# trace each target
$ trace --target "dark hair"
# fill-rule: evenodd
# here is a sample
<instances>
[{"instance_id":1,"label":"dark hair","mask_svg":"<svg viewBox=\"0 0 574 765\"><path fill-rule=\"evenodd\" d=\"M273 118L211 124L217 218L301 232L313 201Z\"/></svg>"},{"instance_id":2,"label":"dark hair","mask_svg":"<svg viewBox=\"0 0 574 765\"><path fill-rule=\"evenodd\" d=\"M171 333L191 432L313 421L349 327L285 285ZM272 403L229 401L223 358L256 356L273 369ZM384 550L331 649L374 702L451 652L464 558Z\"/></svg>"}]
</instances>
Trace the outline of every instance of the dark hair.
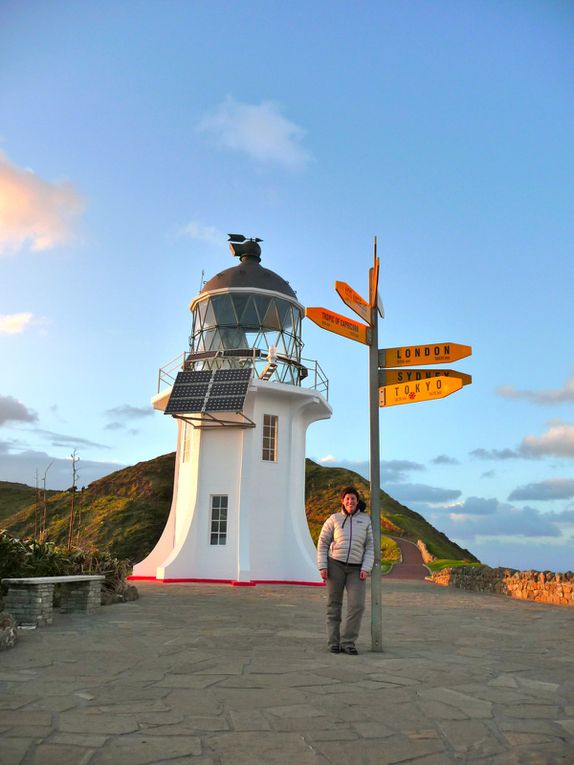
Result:
<instances>
[{"instance_id":1,"label":"dark hair","mask_svg":"<svg viewBox=\"0 0 574 765\"><path fill-rule=\"evenodd\" d=\"M352 494L356 496L358 503L360 500L360 496L358 490L353 486L348 486L343 488L340 492L339 498L342 503L344 498L346 494Z\"/></svg>"}]
</instances>

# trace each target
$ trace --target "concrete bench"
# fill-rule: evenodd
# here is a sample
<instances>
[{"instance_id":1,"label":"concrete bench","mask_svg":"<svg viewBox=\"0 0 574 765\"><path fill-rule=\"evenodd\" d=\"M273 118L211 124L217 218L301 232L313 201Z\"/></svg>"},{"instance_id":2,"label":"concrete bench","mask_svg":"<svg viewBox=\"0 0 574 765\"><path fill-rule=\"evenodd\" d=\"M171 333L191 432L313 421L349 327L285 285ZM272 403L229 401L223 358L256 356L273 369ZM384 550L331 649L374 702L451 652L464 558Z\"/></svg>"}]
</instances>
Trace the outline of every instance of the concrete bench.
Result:
<instances>
[{"instance_id":1,"label":"concrete bench","mask_svg":"<svg viewBox=\"0 0 574 765\"><path fill-rule=\"evenodd\" d=\"M19 626L44 626L52 623L53 611L54 588L56 584L63 584L60 612L67 613L78 611L86 613L92 613L101 606L101 584L105 577L101 575L72 575L68 576L58 576L15 578L6 578L1 581L9 586L8 593L4 600L5 611L13 615Z\"/></svg>"}]
</instances>

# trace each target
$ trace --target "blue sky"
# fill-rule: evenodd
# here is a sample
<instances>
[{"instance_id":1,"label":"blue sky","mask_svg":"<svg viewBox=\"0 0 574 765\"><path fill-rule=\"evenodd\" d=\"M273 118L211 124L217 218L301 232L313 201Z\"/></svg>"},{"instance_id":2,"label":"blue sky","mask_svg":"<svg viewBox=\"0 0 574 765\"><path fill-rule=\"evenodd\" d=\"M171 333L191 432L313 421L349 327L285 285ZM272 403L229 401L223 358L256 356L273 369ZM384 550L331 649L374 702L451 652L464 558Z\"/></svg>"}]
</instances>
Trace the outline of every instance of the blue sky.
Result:
<instances>
[{"instance_id":1,"label":"blue sky","mask_svg":"<svg viewBox=\"0 0 574 765\"><path fill-rule=\"evenodd\" d=\"M452 366L473 375L473 384L444 400L381 410L382 487L493 566L573 569L574 501L574 356L572 330L574 215L574 8L570 2L247 2L34 2L4 2L0 14L0 479L34 483L36 470L52 488L71 485L71 451L78 450L81 486L117 468L174 450L175 424L150 409L160 367L185 349L190 328L189 304L202 280L233 264L224 235L231 230L263 238L263 264L289 280L302 303L348 313L333 288L337 278L366 296L373 237L378 236L381 265L380 289L387 314L379 329L381 347L450 341L473 345L473 356ZM346 465L365 473L368 457L367 348L323 331L308 321L304 325L305 357L319 360L330 380L333 418L309 429L307 455L326 465Z\"/></svg>"}]
</instances>

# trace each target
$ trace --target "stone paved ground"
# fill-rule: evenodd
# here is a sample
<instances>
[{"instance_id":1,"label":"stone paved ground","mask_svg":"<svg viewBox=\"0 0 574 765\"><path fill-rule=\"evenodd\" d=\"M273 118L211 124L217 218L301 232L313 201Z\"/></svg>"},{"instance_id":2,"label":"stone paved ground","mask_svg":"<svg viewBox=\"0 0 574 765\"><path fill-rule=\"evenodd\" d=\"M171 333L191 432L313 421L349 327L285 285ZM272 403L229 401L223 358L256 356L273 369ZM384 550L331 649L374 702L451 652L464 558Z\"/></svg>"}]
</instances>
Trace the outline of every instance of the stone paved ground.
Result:
<instances>
[{"instance_id":1,"label":"stone paved ground","mask_svg":"<svg viewBox=\"0 0 574 765\"><path fill-rule=\"evenodd\" d=\"M418 765L465 763L489 765L574 763L574 610L449 589L419 582L383 582L384 653L370 653L369 615L364 624L360 657L327 654L323 631L324 589L271 586L236 588L225 586L140 584L140 601L104 608L97 616L58 615L52 626L23 633L17 647L0 655L0 762L4 765L135 765L147 763L178 765L332 765L411 763Z\"/></svg>"}]
</instances>

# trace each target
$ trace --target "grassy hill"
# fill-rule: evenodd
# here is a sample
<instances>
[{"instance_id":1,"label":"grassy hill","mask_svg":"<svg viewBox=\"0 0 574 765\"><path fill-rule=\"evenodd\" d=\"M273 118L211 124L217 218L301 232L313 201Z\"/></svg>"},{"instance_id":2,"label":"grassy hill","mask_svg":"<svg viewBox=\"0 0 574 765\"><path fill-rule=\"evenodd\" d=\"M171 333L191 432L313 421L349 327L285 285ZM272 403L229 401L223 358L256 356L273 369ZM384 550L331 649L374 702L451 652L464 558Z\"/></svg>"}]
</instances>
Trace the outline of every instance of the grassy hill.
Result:
<instances>
[{"instance_id":1,"label":"grassy hill","mask_svg":"<svg viewBox=\"0 0 574 765\"><path fill-rule=\"evenodd\" d=\"M76 543L110 551L115 555L135 562L142 559L154 546L162 531L170 509L175 461L175 452L115 472L94 482L82 491L75 494L75 508L78 532L73 536ZM339 507L338 494L342 486L354 484L369 505L369 483L351 470L323 467L306 459L306 513L312 536L316 539L323 521ZM382 526L391 534L413 540L421 539L437 558L477 561L471 553L455 544L418 514L381 492ZM34 534L35 489L19 484L0 482L0 524L15 536L28 537ZM71 492L47 492L47 538L63 545L67 541L71 499ZM384 557L392 557L393 543L388 539L385 549L390 553Z\"/></svg>"}]
</instances>

